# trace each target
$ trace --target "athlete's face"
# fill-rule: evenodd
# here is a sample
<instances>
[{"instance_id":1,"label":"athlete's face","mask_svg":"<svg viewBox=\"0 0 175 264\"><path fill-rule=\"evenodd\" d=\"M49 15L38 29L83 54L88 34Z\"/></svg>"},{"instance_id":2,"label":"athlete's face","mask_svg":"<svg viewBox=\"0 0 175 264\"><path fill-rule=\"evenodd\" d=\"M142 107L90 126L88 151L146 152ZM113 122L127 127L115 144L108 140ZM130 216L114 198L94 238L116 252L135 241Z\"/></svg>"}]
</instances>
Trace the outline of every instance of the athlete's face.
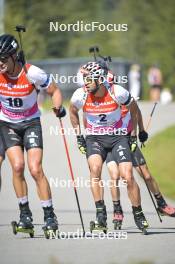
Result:
<instances>
[{"instance_id":1,"label":"athlete's face","mask_svg":"<svg viewBox=\"0 0 175 264\"><path fill-rule=\"evenodd\" d=\"M90 79L87 75L87 77L84 77L84 80L85 86L87 90L87 92L92 93L90 92L94 92L95 89L96 91L97 86L95 80L91 78Z\"/></svg>"},{"instance_id":2,"label":"athlete's face","mask_svg":"<svg viewBox=\"0 0 175 264\"><path fill-rule=\"evenodd\" d=\"M6 72L10 74L10 71L11 73L14 69L16 56L18 55L14 54L12 56L0 57L0 74L2 74Z\"/></svg>"},{"instance_id":3,"label":"athlete's face","mask_svg":"<svg viewBox=\"0 0 175 264\"><path fill-rule=\"evenodd\" d=\"M9 56L7 57L0 57L0 74L1 74L5 73L8 69L9 65L8 67L10 58Z\"/></svg>"}]
</instances>

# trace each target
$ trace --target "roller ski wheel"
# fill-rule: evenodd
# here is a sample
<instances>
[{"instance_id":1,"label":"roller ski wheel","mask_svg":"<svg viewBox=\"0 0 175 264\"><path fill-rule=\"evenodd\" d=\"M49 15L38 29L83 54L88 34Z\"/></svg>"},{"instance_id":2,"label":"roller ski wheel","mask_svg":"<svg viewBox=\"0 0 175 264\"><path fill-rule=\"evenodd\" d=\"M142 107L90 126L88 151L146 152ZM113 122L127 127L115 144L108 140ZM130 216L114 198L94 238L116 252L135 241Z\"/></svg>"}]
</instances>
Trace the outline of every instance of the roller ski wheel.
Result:
<instances>
[{"instance_id":1,"label":"roller ski wheel","mask_svg":"<svg viewBox=\"0 0 175 264\"><path fill-rule=\"evenodd\" d=\"M122 224L122 222L118 221L113 221L114 225L114 230L121 230Z\"/></svg>"},{"instance_id":2,"label":"roller ski wheel","mask_svg":"<svg viewBox=\"0 0 175 264\"><path fill-rule=\"evenodd\" d=\"M32 239L34 236L34 228L32 224L30 227L26 227L19 225L16 221L12 221L11 223L14 236L15 235L17 235L17 233L25 233L29 234Z\"/></svg>"},{"instance_id":3,"label":"roller ski wheel","mask_svg":"<svg viewBox=\"0 0 175 264\"><path fill-rule=\"evenodd\" d=\"M99 221L91 221L90 224L90 232L92 233L94 231L103 231L106 235L107 233L107 225L101 225L97 222Z\"/></svg>"},{"instance_id":4,"label":"roller ski wheel","mask_svg":"<svg viewBox=\"0 0 175 264\"><path fill-rule=\"evenodd\" d=\"M144 228L141 230L143 235L148 235L148 232L146 228Z\"/></svg>"},{"instance_id":5,"label":"roller ski wheel","mask_svg":"<svg viewBox=\"0 0 175 264\"><path fill-rule=\"evenodd\" d=\"M11 223L13 232L16 236L17 233L17 222L16 221L12 221Z\"/></svg>"},{"instance_id":6,"label":"roller ski wheel","mask_svg":"<svg viewBox=\"0 0 175 264\"><path fill-rule=\"evenodd\" d=\"M171 206L166 205L164 206L159 206L157 209L161 215L162 216L164 216L175 217L175 208L174 208Z\"/></svg>"},{"instance_id":7,"label":"roller ski wheel","mask_svg":"<svg viewBox=\"0 0 175 264\"><path fill-rule=\"evenodd\" d=\"M53 239L51 238L56 237L56 235L57 229L48 229L47 227L43 227L44 235L46 239Z\"/></svg>"},{"instance_id":8,"label":"roller ski wheel","mask_svg":"<svg viewBox=\"0 0 175 264\"><path fill-rule=\"evenodd\" d=\"M92 221L90 223L90 231L92 234L93 230L95 230L95 223L96 222Z\"/></svg>"},{"instance_id":9,"label":"roller ski wheel","mask_svg":"<svg viewBox=\"0 0 175 264\"><path fill-rule=\"evenodd\" d=\"M143 227L138 229L141 230L142 234L144 235L148 235L147 227Z\"/></svg>"}]
</instances>

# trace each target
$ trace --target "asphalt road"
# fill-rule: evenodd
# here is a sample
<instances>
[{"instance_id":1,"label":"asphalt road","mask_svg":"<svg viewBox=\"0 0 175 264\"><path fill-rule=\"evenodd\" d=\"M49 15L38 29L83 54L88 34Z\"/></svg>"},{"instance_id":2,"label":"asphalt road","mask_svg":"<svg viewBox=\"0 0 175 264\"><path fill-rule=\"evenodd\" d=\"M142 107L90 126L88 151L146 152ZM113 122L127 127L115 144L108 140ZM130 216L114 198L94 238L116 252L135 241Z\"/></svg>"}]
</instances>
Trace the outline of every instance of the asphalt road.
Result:
<instances>
[{"instance_id":1,"label":"asphalt road","mask_svg":"<svg viewBox=\"0 0 175 264\"><path fill-rule=\"evenodd\" d=\"M44 169L52 188L53 198L55 210L60 224L59 228L62 235L66 234L72 236L68 239L45 239L42 231L43 215L39 200L36 193L36 187L26 167L26 177L29 188L29 195L30 205L33 213L35 228L35 238L31 239L27 234L21 234L13 235L10 223L13 219L18 221L18 207L11 180L11 169L6 158L2 168L2 190L0 194L0 264L27 264L31 263L54 264L70 264L93 263L106 264L129 263L163 263L171 264L175 263L174 244L175 246L175 218L163 217L163 223L160 223L144 184L136 175L137 180L141 189L143 209L150 225L149 233L146 237L136 228L131 211L131 207L126 192L126 187L121 188L122 195L121 199L125 215L123 227L120 233L114 233L112 221L112 205L109 188L105 186L105 197L108 213L108 226L111 233L108 237L90 237L82 238L81 236L73 238L76 232L81 233L81 226L74 193L73 189L69 183L70 176L65 151L58 121L53 114L45 113L42 118L44 141ZM80 154L76 146L76 141L72 133L67 138L74 173L78 183L78 179L81 186L78 191L86 232L89 231L89 222L95 218L95 208L90 189L85 185L88 184L89 174L85 157ZM150 130L150 136L165 128L175 123L175 103L167 106L158 105L152 119ZM139 103L146 123L153 106L153 103ZM65 128L71 127L68 116L63 121ZM103 179L108 179L108 175L104 165L103 174ZM175 206L175 201L168 201L173 205Z\"/></svg>"}]
</instances>

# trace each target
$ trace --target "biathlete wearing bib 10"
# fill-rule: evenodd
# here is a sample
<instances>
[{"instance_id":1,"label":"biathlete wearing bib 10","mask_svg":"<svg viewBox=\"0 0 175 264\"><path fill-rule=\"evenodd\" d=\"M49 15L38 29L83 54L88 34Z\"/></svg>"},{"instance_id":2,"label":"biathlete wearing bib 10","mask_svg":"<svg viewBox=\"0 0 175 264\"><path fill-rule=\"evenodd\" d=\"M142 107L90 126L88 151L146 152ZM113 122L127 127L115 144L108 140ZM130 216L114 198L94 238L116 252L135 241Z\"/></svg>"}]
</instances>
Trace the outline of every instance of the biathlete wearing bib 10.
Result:
<instances>
[{"instance_id":1,"label":"biathlete wearing bib 10","mask_svg":"<svg viewBox=\"0 0 175 264\"><path fill-rule=\"evenodd\" d=\"M52 231L56 232L58 225L52 202L50 187L42 167L43 147L42 136L42 132L40 120L40 112L37 103L37 90L47 89L47 93L52 97L53 109L57 117L61 118L66 114L62 105L62 96L58 87L44 71L34 65L26 64L22 61L18 52L19 45L15 37L9 34L0 35L0 105L1 110L0 115L0 133L4 144L5 150L7 150L13 173L13 183L16 195L18 199L20 214L20 219L18 224L13 220L12 225L14 234L21 232L29 233L32 238L34 234L32 214L28 202L28 190L24 175L25 162L23 149L26 149L29 171L36 183L38 193L44 213L44 220L45 224L43 228L46 238L48 238L48 232Z\"/></svg>"},{"instance_id":2,"label":"biathlete wearing bib 10","mask_svg":"<svg viewBox=\"0 0 175 264\"><path fill-rule=\"evenodd\" d=\"M39 90L43 89L47 89L51 82L50 77L44 71L33 65L27 64L26 63L26 67L28 71L27 76L23 68L17 77L10 77L6 74L0 74L0 97L1 105L0 120L12 123L16 123L21 122L25 120L30 120L34 118L40 117L40 112L38 108L37 101L37 89Z\"/></svg>"}]
</instances>

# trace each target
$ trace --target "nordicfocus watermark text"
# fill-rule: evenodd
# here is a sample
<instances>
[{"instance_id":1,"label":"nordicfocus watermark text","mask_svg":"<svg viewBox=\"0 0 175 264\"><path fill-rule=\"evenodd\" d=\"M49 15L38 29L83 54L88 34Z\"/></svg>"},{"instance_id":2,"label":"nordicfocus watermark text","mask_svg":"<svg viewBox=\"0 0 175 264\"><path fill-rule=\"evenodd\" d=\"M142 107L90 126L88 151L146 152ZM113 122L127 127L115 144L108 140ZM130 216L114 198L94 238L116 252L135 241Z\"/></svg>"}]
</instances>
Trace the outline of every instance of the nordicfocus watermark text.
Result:
<instances>
[{"instance_id":1,"label":"nordicfocus watermark text","mask_svg":"<svg viewBox=\"0 0 175 264\"><path fill-rule=\"evenodd\" d=\"M62 240L69 239L97 239L95 238L102 239L127 239L128 236L126 231L119 231L111 232L107 232L107 234L104 234L102 231L97 233L85 232L85 234L80 230L79 229L75 232L63 232L59 231L55 232L50 232L49 240L50 239L64 239Z\"/></svg>"},{"instance_id":2,"label":"nordicfocus watermark text","mask_svg":"<svg viewBox=\"0 0 175 264\"><path fill-rule=\"evenodd\" d=\"M50 74L50 76L51 80L57 82L55 83L67 84L71 84L71 83L79 85L79 79L77 75L62 75L55 73L57 74ZM105 79L107 78L102 76L100 80L103 83L107 80L109 82L107 83L123 84L128 83L128 77L125 75L121 76L117 75L116 77L115 74L111 80L109 80ZM86 76L85 79L86 81Z\"/></svg>"},{"instance_id":3,"label":"nordicfocus watermark text","mask_svg":"<svg viewBox=\"0 0 175 264\"><path fill-rule=\"evenodd\" d=\"M126 24L113 24L111 23L107 24L101 23L97 21L92 21L88 23L85 22L81 20L82 21L77 21L74 23L69 23L67 24L58 22L49 22L49 30L52 31L59 31L63 32L68 31L68 32L72 31L77 32L83 32L83 31L88 32L101 31L99 32L109 31L109 32L113 31L117 32L119 31L124 32L128 30L128 25Z\"/></svg>"},{"instance_id":4,"label":"nordicfocus watermark text","mask_svg":"<svg viewBox=\"0 0 175 264\"><path fill-rule=\"evenodd\" d=\"M121 128L105 127L95 128L97 127L88 128L84 128L82 125L81 128L82 134L87 135L113 135L120 136L127 135L128 133L128 129L126 128ZM49 132L50 136L67 135L72 135L76 136L77 135L79 130L75 128L71 127L66 128L62 128L58 126L50 126L49 128Z\"/></svg>"},{"instance_id":5,"label":"nordicfocus watermark text","mask_svg":"<svg viewBox=\"0 0 175 264\"><path fill-rule=\"evenodd\" d=\"M85 177L77 177L74 181L70 179L65 180L65 179L56 178L50 177L49 181L51 188L70 188L74 187L79 188L90 188L98 184L101 187L105 187L109 188L114 187L119 188L128 186L127 185L127 181L123 179L121 179L117 182L118 181L110 179L106 180L100 180L100 182L98 178L88 179L83 178Z\"/></svg>"}]
</instances>

